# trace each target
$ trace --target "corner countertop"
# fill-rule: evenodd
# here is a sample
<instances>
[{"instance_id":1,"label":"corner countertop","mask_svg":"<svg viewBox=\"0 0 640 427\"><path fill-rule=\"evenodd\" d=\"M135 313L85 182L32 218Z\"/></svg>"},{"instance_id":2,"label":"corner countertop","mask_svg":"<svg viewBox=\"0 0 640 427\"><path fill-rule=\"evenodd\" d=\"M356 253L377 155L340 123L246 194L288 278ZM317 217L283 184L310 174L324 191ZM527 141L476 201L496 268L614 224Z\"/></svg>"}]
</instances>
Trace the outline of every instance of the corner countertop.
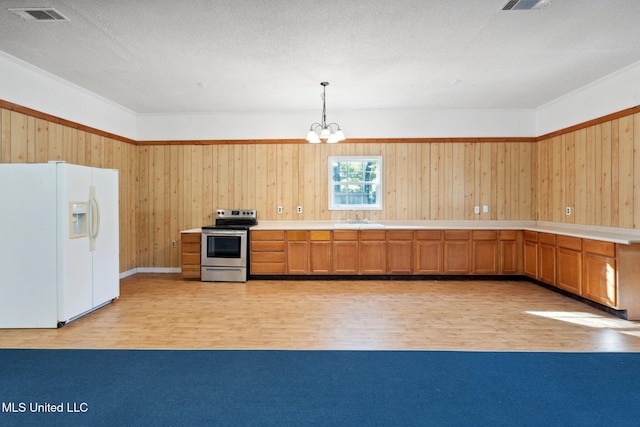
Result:
<instances>
[{"instance_id":1,"label":"corner countertop","mask_svg":"<svg viewBox=\"0 0 640 427\"><path fill-rule=\"evenodd\" d=\"M355 224L342 220L297 220L283 221L262 220L250 230L366 230L370 229L397 230L403 229L422 230L452 229L463 230L524 230L548 233L625 244L640 243L640 229L592 226L538 221L469 220L391 220L373 221L369 224L363 223ZM183 230L182 233L201 233L200 227L188 230Z\"/></svg>"}]
</instances>

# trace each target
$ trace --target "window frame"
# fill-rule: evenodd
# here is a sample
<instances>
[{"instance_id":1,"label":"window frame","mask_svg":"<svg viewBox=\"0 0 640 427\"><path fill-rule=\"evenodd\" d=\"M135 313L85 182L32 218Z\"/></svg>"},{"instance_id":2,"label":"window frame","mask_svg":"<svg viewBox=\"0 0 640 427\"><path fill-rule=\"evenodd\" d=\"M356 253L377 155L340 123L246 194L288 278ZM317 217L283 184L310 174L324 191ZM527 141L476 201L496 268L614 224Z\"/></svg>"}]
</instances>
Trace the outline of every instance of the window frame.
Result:
<instances>
[{"instance_id":1,"label":"window frame","mask_svg":"<svg viewBox=\"0 0 640 427\"><path fill-rule=\"evenodd\" d=\"M367 210L372 211L379 211L383 210L383 156L328 156L328 210L333 211ZM376 204L340 204L335 202L335 185L350 182L348 181L334 181L332 164L336 162L358 162L373 161L377 163L377 181L358 181L366 185L366 182L375 183L376 187Z\"/></svg>"}]
</instances>

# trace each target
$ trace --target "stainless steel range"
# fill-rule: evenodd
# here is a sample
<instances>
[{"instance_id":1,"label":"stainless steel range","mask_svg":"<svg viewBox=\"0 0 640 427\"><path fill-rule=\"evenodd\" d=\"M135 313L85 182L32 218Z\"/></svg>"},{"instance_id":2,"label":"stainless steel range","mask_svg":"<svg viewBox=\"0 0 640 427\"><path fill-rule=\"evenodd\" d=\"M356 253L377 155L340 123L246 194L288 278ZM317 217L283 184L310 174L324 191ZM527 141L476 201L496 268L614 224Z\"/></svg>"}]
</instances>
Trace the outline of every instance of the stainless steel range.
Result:
<instances>
[{"instance_id":1,"label":"stainless steel range","mask_svg":"<svg viewBox=\"0 0 640 427\"><path fill-rule=\"evenodd\" d=\"M218 209L216 213L216 220L214 225L202 226L201 271L201 281L246 282L249 274L249 245L250 237L249 228L257 224L257 210L245 209Z\"/></svg>"}]
</instances>

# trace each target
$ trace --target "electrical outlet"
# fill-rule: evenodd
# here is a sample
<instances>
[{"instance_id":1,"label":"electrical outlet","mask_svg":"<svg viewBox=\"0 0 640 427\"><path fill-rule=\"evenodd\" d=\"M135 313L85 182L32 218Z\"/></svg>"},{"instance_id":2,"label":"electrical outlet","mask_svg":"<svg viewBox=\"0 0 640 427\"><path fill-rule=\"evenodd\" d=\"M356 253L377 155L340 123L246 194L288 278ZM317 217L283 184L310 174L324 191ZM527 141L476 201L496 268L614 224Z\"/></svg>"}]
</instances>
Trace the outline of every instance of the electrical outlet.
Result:
<instances>
[{"instance_id":1,"label":"electrical outlet","mask_svg":"<svg viewBox=\"0 0 640 427\"><path fill-rule=\"evenodd\" d=\"M172 247L176 247L176 241L172 241L171 245Z\"/></svg>"},{"instance_id":2,"label":"electrical outlet","mask_svg":"<svg viewBox=\"0 0 640 427\"><path fill-rule=\"evenodd\" d=\"M483 205L483 213L488 213L489 211L489 206L487 205Z\"/></svg>"},{"instance_id":3,"label":"electrical outlet","mask_svg":"<svg viewBox=\"0 0 640 427\"><path fill-rule=\"evenodd\" d=\"M278 214L282 214L283 212L283 208L282 206L278 206L277 208L277 212Z\"/></svg>"},{"instance_id":4,"label":"electrical outlet","mask_svg":"<svg viewBox=\"0 0 640 427\"><path fill-rule=\"evenodd\" d=\"M474 209L474 213L476 214L480 214L480 206L475 206Z\"/></svg>"},{"instance_id":5,"label":"electrical outlet","mask_svg":"<svg viewBox=\"0 0 640 427\"><path fill-rule=\"evenodd\" d=\"M572 208L570 207L566 207L566 215L569 216L572 214Z\"/></svg>"},{"instance_id":6,"label":"electrical outlet","mask_svg":"<svg viewBox=\"0 0 640 427\"><path fill-rule=\"evenodd\" d=\"M297 212L298 214L302 214L302 206L298 206L297 208Z\"/></svg>"}]
</instances>

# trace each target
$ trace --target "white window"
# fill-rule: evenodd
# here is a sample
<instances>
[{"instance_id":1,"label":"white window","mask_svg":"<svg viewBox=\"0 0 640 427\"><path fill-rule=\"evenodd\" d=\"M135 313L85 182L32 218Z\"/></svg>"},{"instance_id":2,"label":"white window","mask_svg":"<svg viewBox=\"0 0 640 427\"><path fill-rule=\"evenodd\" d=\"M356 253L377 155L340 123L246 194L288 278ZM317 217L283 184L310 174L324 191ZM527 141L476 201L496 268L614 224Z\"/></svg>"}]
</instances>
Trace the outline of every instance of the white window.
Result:
<instances>
[{"instance_id":1,"label":"white window","mask_svg":"<svg viewBox=\"0 0 640 427\"><path fill-rule=\"evenodd\" d=\"M382 156L353 156L349 157L339 156L330 156L329 161L329 210L382 210Z\"/></svg>"}]
</instances>

